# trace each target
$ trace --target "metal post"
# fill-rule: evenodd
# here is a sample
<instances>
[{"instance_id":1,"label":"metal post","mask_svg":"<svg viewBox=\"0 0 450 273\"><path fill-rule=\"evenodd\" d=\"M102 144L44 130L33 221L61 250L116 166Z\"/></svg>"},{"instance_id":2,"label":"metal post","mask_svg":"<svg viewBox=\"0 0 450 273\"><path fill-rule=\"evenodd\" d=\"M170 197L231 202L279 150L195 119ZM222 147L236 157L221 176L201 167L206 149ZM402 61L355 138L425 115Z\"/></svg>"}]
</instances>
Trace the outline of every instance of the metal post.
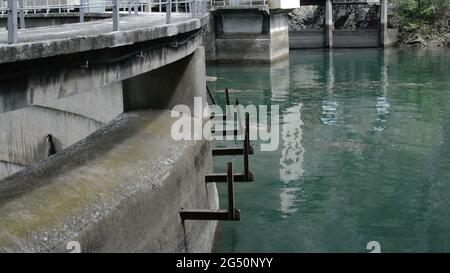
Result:
<instances>
[{"instance_id":1,"label":"metal post","mask_svg":"<svg viewBox=\"0 0 450 273\"><path fill-rule=\"evenodd\" d=\"M119 29L119 9L118 0L112 0L113 2L113 31L118 31Z\"/></svg>"},{"instance_id":2,"label":"metal post","mask_svg":"<svg viewBox=\"0 0 450 273\"><path fill-rule=\"evenodd\" d=\"M332 8L332 1L330 0L326 0L325 3L325 30L324 28L325 34L325 47L328 48L332 48L333 46L333 29Z\"/></svg>"},{"instance_id":3,"label":"metal post","mask_svg":"<svg viewBox=\"0 0 450 273\"><path fill-rule=\"evenodd\" d=\"M8 0L8 9L9 9L7 22L8 28L8 43L10 44L15 43L18 41L17 28L17 5L16 0Z\"/></svg>"},{"instance_id":4,"label":"metal post","mask_svg":"<svg viewBox=\"0 0 450 273\"><path fill-rule=\"evenodd\" d=\"M387 0L380 0L380 22L379 27L380 35L379 33L380 39L380 46L383 47L384 47L386 42L387 28Z\"/></svg>"},{"instance_id":5,"label":"metal post","mask_svg":"<svg viewBox=\"0 0 450 273\"><path fill-rule=\"evenodd\" d=\"M176 1L175 4L175 12L178 13L179 11L179 0L174 0Z\"/></svg>"},{"instance_id":6,"label":"metal post","mask_svg":"<svg viewBox=\"0 0 450 273\"><path fill-rule=\"evenodd\" d=\"M85 1L84 0L80 0L79 15L79 20L80 22L84 22L85 5Z\"/></svg>"},{"instance_id":7,"label":"metal post","mask_svg":"<svg viewBox=\"0 0 450 273\"><path fill-rule=\"evenodd\" d=\"M162 12L162 0L159 0L159 12Z\"/></svg>"},{"instance_id":8,"label":"metal post","mask_svg":"<svg viewBox=\"0 0 450 273\"><path fill-rule=\"evenodd\" d=\"M167 0L166 11L166 24L170 24L171 22L171 14L172 4L172 0Z\"/></svg>"},{"instance_id":9,"label":"metal post","mask_svg":"<svg viewBox=\"0 0 450 273\"><path fill-rule=\"evenodd\" d=\"M195 17L196 17L196 0L192 0L192 11L191 9L192 13L192 16Z\"/></svg>"},{"instance_id":10,"label":"metal post","mask_svg":"<svg viewBox=\"0 0 450 273\"><path fill-rule=\"evenodd\" d=\"M138 15L138 5L137 1L139 0L134 0L133 3L133 5L134 15Z\"/></svg>"},{"instance_id":11,"label":"metal post","mask_svg":"<svg viewBox=\"0 0 450 273\"><path fill-rule=\"evenodd\" d=\"M25 23L24 10L25 6L24 4L24 0L19 0L19 4L20 10L19 9L20 23L20 29L25 29Z\"/></svg>"},{"instance_id":12,"label":"metal post","mask_svg":"<svg viewBox=\"0 0 450 273\"><path fill-rule=\"evenodd\" d=\"M246 125L245 131L244 150L244 179L247 181L251 180L250 179L249 161L249 157L248 156L250 152L250 139L249 132L250 128L249 119L249 113L247 112L245 116L245 127Z\"/></svg>"},{"instance_id":13,"label":"metal post","mask_svg":"<svg viewBox=\"0 0 450 273\"><path fill-rule=\"evenodd\" d=\"M234 196L234 187L232 163L228 161L227 166L227 173L228 193L228 219L232 220L237 218L236 217L235 205Z\"/></svg>"}]
</instances>

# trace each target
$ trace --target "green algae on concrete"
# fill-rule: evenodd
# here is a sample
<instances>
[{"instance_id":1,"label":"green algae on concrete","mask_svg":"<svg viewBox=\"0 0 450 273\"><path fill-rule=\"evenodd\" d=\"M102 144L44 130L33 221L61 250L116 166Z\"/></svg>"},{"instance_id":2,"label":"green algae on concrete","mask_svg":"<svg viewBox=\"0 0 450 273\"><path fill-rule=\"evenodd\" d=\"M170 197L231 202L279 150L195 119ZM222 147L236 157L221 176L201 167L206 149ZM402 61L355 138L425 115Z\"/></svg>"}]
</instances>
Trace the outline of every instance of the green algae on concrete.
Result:
<instances>
[{"instance_id":1,"label":"green algae on concrete","mask_svg":"<svg viewBox=\"0 0 450 273\"><path fill-rule=\"evenodd\" d=\"M215 228L215 223L187 225L186 229L199 230L208 229L204 236L211 235L211 239L203 239L205 249L200 249L196 246L185 246L185 242L168 243L163 240L182 241L184 232L177 211L184 205L205 208L217 206L217 192L214 185L208 186L205 192L205 187L200 178L211 166L209 143L201 141L174 141L170 136L171 126L174 120L168 111L152 111L126 113L86 139L76 144L67 150L43 162L5 179L0 182L0 252L33 252L64 251L65 245L69 240L79 240L83 251L207 251ZM107 241L122 233L134 233L134 239L120 243ZM159 223L171 223L172 228L168 233L167 238L151 230L160 230ZM193 158L199 153L204 153L203 165L195 168ZM159 245L152 242L160 240ZM149 241L146 246L142 241ZM169 238L171 234L176 237Z\"/></svg>"}]
</instances>

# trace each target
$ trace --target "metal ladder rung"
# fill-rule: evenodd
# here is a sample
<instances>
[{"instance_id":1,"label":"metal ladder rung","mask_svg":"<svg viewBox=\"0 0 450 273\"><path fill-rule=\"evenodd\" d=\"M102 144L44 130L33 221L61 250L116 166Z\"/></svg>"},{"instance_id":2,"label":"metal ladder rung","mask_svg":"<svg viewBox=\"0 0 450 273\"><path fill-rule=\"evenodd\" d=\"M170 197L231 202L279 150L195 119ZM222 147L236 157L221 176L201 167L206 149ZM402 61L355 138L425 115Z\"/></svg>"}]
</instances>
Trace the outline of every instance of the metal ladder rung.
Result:
<instances>
[{"instance_id":1,"label":"metal ladder rung","mask_svg":"<svg viewBox=\"0 0 450 273\"><path fill-rule=\"evenodd\" d=\"M225 221L239 221L240 219L240 210L236 208L235 211L235 217L234 219L230 219L229 215L228 210L223 210L223 209L215 211L207 210L182 210L180 211L180 215L182 220L212 220L210 219Z\"/></svg>"},{"instance_id":2,"label":"metal ladder rung","mask_svg":"<svg viewBox=\"0 0 450 273\"><path fill-rule=\"evenodd\" d=\"M214 134L216 133L220 135L221 133L224 136L230 136L232 135L237 136L239 135L239 131L238 129L230 130L219 130L217 131L213 129L212 132Z\"/></svg>"},{"instance_id":3,"label":"metal ladder rung","mask_svg":"<svg viewBox=\"0 0 450 273\"><path fill-rule=\"evenodd\" d=\"M207 175L205 177L205 182L208 183L215 182L220 183L227 182L227 174L225 173L217 173L213 174ZM248 174L248 178L246 178L246 174L244 173L238 173L233 175L234 182L253 182L253 175L250 171Z\"/></svg>"},{"instance_id":4,"label":"metal ladder rung","mask_svg":"<svg viewBox=\"0 0 450 273\"><path fill-rule=\"evenodd\" d=\"M243 148L217 148L212 150L212 155L215 156L225 156L240 155L244 155L245 149ZM249 153L249 155L253 155L254 154L254 150L252 146L250 146Z\"/></svg>"}]
</instances>

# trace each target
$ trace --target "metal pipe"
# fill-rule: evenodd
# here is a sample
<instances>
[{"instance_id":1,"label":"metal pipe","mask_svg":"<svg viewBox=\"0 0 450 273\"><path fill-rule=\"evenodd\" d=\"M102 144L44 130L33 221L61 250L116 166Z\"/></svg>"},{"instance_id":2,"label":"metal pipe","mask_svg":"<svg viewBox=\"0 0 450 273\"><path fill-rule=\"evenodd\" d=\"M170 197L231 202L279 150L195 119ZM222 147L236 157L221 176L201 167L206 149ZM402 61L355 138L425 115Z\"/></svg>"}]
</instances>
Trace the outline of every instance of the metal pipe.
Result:
<instances>
[{"instance_id":1,"label":"metal pipe","mask_svg":"<svg viewBox=\"0 0 450 273\"><path fill-rule=\"evenodd\" d=\"M118 31L119 29L119 9L118 0L112 0L113 4L113 31Z\"/></svg>"},{"instance_id":2,"label":"metal pipe","mask_svg":"<svg viewBox=\"0 0 450 273\"><path fill-rule=\"evenodd\" d=\"M10 44L14 43L17 43L18 39L17 30L17 5L16 0L8 0L8 7L9 9L7 22L8 28L8 43Z\"/></svg>"},{"instance_id":3,"label":"metal pipe","mask_svg":"<svg viewBox=\"0 0 450 273\"><path fill-rule=\"evenodd\" d=\"M138 8L137 1L139 0L133 0L134 2L133 6L134 14L134 15L138 15Z\"/></svg>"}]
</instances>

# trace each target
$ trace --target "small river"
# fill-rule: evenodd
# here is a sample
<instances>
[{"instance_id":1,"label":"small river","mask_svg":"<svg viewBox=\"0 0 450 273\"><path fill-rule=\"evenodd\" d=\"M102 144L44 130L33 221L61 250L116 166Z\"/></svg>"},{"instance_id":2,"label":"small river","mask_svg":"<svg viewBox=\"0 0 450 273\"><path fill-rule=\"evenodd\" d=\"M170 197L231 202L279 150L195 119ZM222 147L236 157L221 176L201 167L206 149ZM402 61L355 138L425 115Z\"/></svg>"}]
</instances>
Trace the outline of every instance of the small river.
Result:
<instances>
[{"instance_id":1,"label":"small river","mask_svg":"<svg viewBox=\"0 0 450 273\"><path fill-rule=\"evenodd\" d=\"M208 86L213 90L231 89L230 96L244 104L280 105L280 142L277 150L263 153L255 140L256 154L251 157L251 169L255 176L254 183L236 183L236 205L241 211L241 222L221 222L221 236L218 252L370 252L365 247L370 240L379 242L382 252L450 252L450 51L422 49L336 49L330 53L325 50L311 50L291 51L289 58L272 64L238 64L211 65L207 67L207 74L218 78ZM225 164L230 158L215 158L214 167L216 171L224 171ZM221 206L227 208L226 187L220 184ZM236 169L241 169L242 161L234 158ZM215 93L216 97L224 104L223 93Z\"/></svg>"}]
</instances>

